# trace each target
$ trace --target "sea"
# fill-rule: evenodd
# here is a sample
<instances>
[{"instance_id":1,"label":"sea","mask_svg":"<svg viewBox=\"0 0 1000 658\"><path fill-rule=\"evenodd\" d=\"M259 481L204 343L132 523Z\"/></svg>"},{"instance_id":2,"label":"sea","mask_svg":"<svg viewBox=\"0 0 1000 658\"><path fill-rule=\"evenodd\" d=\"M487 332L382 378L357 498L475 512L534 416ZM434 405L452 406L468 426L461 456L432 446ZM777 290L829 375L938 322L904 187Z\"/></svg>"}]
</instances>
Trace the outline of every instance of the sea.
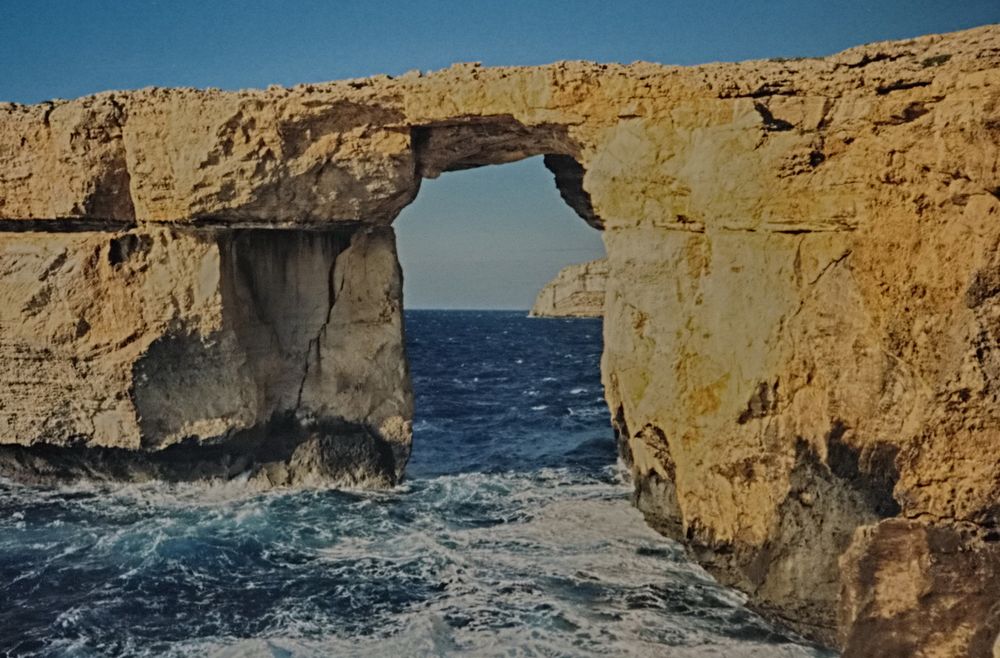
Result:
<instances>
[{"instance_id":1,"label":"sea","mask_svg":"<svg viewBox=\"0 0 1000 658\"><path fill-rule=\"evenodd\" d=\"M408 351L416 399L413 451L405 482L392 490L299 490L248 492L242 483L91 485L39 489L0 480L0 656L323 656L574 656L797 657L834 655L770 624L744 606L745 596L721 586L686 556L683 547L651 530L630 503L630 484L617 458L599 374L602 328L600 319L531 319L524 312L410 311L405 315Z\"/></svg>"}]
</instances>

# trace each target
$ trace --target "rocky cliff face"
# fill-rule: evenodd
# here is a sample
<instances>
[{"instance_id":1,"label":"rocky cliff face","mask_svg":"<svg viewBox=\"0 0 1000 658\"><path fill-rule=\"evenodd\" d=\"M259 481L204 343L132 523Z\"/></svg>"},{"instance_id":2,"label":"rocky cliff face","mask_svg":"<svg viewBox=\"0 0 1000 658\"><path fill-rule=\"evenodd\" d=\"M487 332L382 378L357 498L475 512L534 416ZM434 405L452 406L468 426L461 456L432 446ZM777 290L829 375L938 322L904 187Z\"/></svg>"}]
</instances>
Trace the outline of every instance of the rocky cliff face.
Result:
<instances>
[{"instance_id":1,"label":"rocky cliff face","mask_svg":"<svg viewBox=\"0 0 1000 658\"><path fill-rule=\"evenodd\" d=\"M860 47L823 60L765 61L686 68L565 63L545 67L489 69L467 64L436 73L244 92L148 89L31 106L0 105L0 435L3 471L38 478L87 473L113 477L250 473L263 483L398 478L408 450L411 403L402 343L399 276L390 224L427 176L543 154L565 201L604 235L608 258L603 377L621 452L634 476L637 503L656 527L683 541L717 577L750 593L754 604L821 640L841 643L850 655L988 655L1000 628L998 569L1000 446L1000 28Z\"/></svg>"},{"instance_id":2,"label":"rocky cliff face","mask_svg":"<svg viewBox=\"0 0 1000 658\"><path fill-rule=\"evenodd\" d=\"M529 315L533 317L602 317L608 270L607 262L604 258L564 267L539 293Z\"/></svg>"},{"instance_id":3,"label":"rocky cliff face","mask_svg":"<svg viewBox=\"0 0 1000 658\"><path fill-rule=\"evenodd\" d=\"M391 484L400 478L408 455L412 404L401 340L400 278L391 229L375 227L349 231L309 232L252 229L195 231L164 227L146 227L120 231L12 232L0 234L0 378L4 390L0 412L0 472L31 480L82 476L139 479L154 477L181 479L248 474L261 485L330 481ZM316 460L316 453L346 451L343 459Z\"/></svg>"}]
</instances>

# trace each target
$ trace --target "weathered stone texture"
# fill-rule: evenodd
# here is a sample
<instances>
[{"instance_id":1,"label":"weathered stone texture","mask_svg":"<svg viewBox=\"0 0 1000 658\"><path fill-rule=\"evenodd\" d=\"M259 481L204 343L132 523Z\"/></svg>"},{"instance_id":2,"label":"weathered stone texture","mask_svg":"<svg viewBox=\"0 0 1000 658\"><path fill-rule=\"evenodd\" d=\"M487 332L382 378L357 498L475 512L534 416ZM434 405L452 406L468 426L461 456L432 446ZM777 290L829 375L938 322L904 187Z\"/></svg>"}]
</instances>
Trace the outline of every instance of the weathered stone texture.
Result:
<instances>
[{"instance_id":1,"label":"weathered stone texture","mask_svg":"<svg viewBox=\"0 0 1000 658\"><path fill-rule=\"evenodd\" d=\"M407 458L412 403L401 346L400 279L391 228L358 229L352 233L248 229L209 231L151 227L123 232L3 233L0 241L0 388L5 392L0 407L0 437L7 444L157 451L192 440L215 442L293 418L306 427L326 418L372 428L377 439L397 448L386 473L371 475L392 483L400 477ZM323 340L330 327L344 330L344 315L363 327L350 341ZM24 473L19 465L9 463L7 469Z\"/></svg>"},{"instance_id":2,"label":"weathered stone texture","mask_svg":"<svg viewBox=\"0 0 1000 658\"><path fill-rule=\"evenodd\" d=\"M409 392L402 352L398 274L388 226L427 176L543 154L564 198L589 224L603 229L608 258L603 377L621 452L635 476L637 503L655 525L681 540L722 579L751 593L753 603L819 639L843 642L850 655L874 655L861 636L890 629L926 655L986 655L995 618L978 603L993 595L1000 463L1000 260L1000 29L992 26L959 33L864 46L824 59L677 67L564 63L530 69L456 66L441 72L242 92L149 89L27 107L0 104L0 227L13 232L3 237L0 441L21 444L116 446L164 452L185 439L211 443L287 411L323 424L348 421L379 440L336 453L328 436L297 461L315 472L338 460L402 464L408 443ZM920 579L920 595L901 604L871 593L869 583ZM904 536L928 538L915 564L899 546ZM944 539L957 533L978 557L965 563ZM264 232L277 227L317 231L303 235ZM320 292L333 258L333 292ZM347 250L331 233L354 233ZM90 233L30 233L74 228ZM920 629L933 621L937 637Z\"/></svg>"},{"instance_id":3,"label":"weathered stone texture","mask_svg":"<svg viewBox=\"0 0 1000 658\"><path fill-rule=\"evenodd\" d=\"M564 267L553 280L546 284L538 294L530 313L531 317L602 317L608 270L606 259L596 260Z\"/></svg>"},{"instance_id":4,"label":"weathered stone texture","mask_svg":"<svg viewBox=\"0 0 1000 658\"><path fill-rule=\"evenodd\" d=\"M978 537L967 529L934 525L902 519L888 519L876 525L860 528L840 561L843 585L840 604L840 619L846 654L892 658L935 656L995 656L1000 648L997 637L1000 632L1000 572L996 567L1000 551L995 537Z\"/></svg>"}]
</instances>

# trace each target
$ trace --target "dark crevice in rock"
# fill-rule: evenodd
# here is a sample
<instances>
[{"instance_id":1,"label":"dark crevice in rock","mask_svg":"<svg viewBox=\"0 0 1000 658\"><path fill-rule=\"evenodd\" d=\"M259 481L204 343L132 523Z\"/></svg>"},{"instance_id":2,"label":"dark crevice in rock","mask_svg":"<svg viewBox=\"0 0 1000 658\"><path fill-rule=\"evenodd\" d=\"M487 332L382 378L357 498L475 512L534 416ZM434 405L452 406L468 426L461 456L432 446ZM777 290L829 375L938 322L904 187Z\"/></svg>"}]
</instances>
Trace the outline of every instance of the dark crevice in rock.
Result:
<instances>
[{"instance_id":1,"label":"dark crevice in rock","mask_svg":"<svg viewBox=\"0 0 1000 658\"><path fill-rule=\"evenodd\" d=\"M914 121L927 114L931 111L923 101L917 101L908 104L900 111L894 114L887 120L874 122L874 124L879 126L894 125L902 125Z\"/></svg>"},{"instance_id":2,"label":"dark crevice in rock","mask_svg":"<svg viewBox=\"0 0 1000 658\"><path fill-rule=\"evenodd\" d=\"M895 82L877 87L875 91L877 95L885 95L897 91L926 87L930 85L931 81L906 81L900 80Z\"/></svg>"},{"instance_id":3,"label":"dark crevice in rock","mask_svg":"<svg viewBox=\"0 0 1000 658\"><path fill-rule=\"evenodd\" d=\"M547 154L544 157L544 164L554 175L556 185L563 199L582 219L595 228L604 229L604 221L595 213L589 193L584 189L583 180L586 172L582 165L573 157L567 155Z\"/></svg>"},{"instance_id":4,"label":"dark crevice in rock","mask_svg":"<svg viewBox=\"0 0 1000 658\"><path fill-rule=\"evenodd\" d=\"M637 434L637 438L641 438L656 454L659 463L662 467L668 480L672 481L676 476L675 464L671 455L669 442L664 431L655 425L648 424Z\"/></svg>"},{"instance_id":5,"label":"dark crevice in rock","mask_svg":"<svg viewBox=\"0 0 1000 658\"><path fill-rule=\"evenodd\" d=\"M898 116L898 123L905 123L913 121L929 113L930 111L922 102L915 102L907 105Z\"/></svg>"},{"instance_id":6,"label":"dark crevice in rock","mask_svg":"<svg viewBox=\"0 0 1000 658\"><path fill-rule=\"evenodd\" d=\"M152 241L150 237L146 235L141 235L134 233L127 233L119 237L114 238L109 241L107 255L109 264L113 266L118 266L126 262L133 254L148 250L151 245Z\"/></svg>"},{"instance_id":7,"label":"dark crevice in rock","mask_svg":"<svg viewBox=\"0 0 1000 658\"><path fill-rule=\"evenodd\" d=\"M898 468L895 463L899 447L885 443L877 443L865 446L863 451L843 441L848 429L843 422L836 420L826 436L827 452L827 464L833 474L864 496L871 509L882 518L894 516L900 513L900 506L893 496L893 490L899 478Z\"/></svg>"},{"instance_id":8,"label":"dark crevice in rock","mask_svg":"<svg viewBox=\"0 0 1000 658\"><path fill-rule=\"evenodd\" d=\"M726 91L719 94L719 97L723 99L736 98L764 98L772 96L783 96L792 97L800 95L800 91L792 87L783 86L789 84L789 80L785 80L772 83L766 83L761 85L749 92L735 91Z\"/></svg>"},{"instance_id":9,"label":"dark crevice in rock","mask_svg":"<svg viewBox=\"0 0 1000 658\"><path fill-rule=\"evenodd\" d=\"M243 219L218 216L201 216L187 220L165 221L135 221L92 215L86 217L14 218L0 218L0 233L71 233L94 232L117 233L143 228L152 230L167 229L181 233L206 232L211 231L220 232L246 230L271 231L292 231L306 233L349 233L366 224L362 220L332 218L321 221L293 220L269 223L251 219Z\"/></svg>"},{"instance_id":10,"label":"dark crevice in rock","mask_svg":"<svg viewBox=\"0 0 1000 658\"><path fill-rule=\"evenodd\" d=\"M302 400L307 381L309 377L310 367L314 355L317 366L321 366L322 358L321 341L330 321L339 292L336 288L335 278L336 258L330 261L328 274L326 308L326 314L325 319L317 331L315 336L310 340L305 353L305 358L302 370L302 376L297 395L295 408L297 413L302 407Z\"/></svg>"},{"instance_id":11,"label":"dark crevice in rock","mask_svg":"<svg viewBox=\"0 0 1000 658\"><path fill-rule=\"evenodd\" d=\"M754 98L760 98L770 96L796 96L800 95L799 90L778 85L765 84L752 91L749 97Z\"/></svg>"},{"instance_id":12,"label":"dark crevice in rock","mask_svg":"<svg viewBox=\"0 0 1000 658\"><path fill-rule=\"evenodd\" d=\"M117 219L89 217L85 218L69 217L56 217L54 218L0 219L0 232L17 233L35 232L48 233L108 232L113 233L131 230L137 227L135 222Z\"/></svg>"},{"instance_id":13,"label":"dark crevice in rock","mask_svg":"<svg viewBox=\"0 0 1000 658\"><path fill-rule=\"evenodd\" d=\"M365 221L354 219L332 218L311 221L304 218L295 219L279 222L265 222L254 219L226 216L206 215L193 218L189 221L163 222L150 222L145 225L152 227L162 226L181 231L193 231L214 230L219 232L232 231L281 231L307 233L348 233L357 229L366 224Z\"/></svg>"},{"instance_id":14,"label":"dark crevice in rock","mask_svg":"<svg viewBox=\"0 0 1000 658\"><path fill-rule=\"evenodd\" d=\"M856 63L844 64L845 67L851 69L862 68L874 63L886 61L891 62L911 54L906 52L895 54L880 52L871 55L867 53L863 55L862 59Z\"/></svg>"},{"instance_id":15,"label":"dark crevice in rock","mask_svg":"<svg viewBox=\"0 0 1000 658\"><path fill-rule=\"evenodd\" d=\"M792 130L795 126L787 121L774 117L768 107L761 103L754 103L754 108L761 117L766 131L778 132Z\"/></svg>"},{"instance_id":16,"label":"dark crevice in rock","mask_svg":"<svg viewBox=\"0 0 1000 658\"><path fill-rule=\"evenodd\" d=\"M616 442L619 456L626 465L630 467L634 461L628 445L628 440L630 436L627 425L623 405L619 405L612 419L612 427L616 438Z\"/></svg>"},{"instance_id":17,"label":"dark crevice in rock","mask_svg":"<svg viewBox=\"0 0 1000 658\"><path fill-rule=\"evenodd\" d=\"M942 54L922 59L921 64L922 68L928 68L940 66L946 63L952 58L952 54Z\"/></svg>"},{"instance_id":18,"label":"dark crevice in rock","mask_svg":"<svg viewBox=\"0 0 1000 658\"><path fill-rule=\"evenodd\" d=\"M839 225L829 224L824 227L795 228L771 227L756 228L752 227L738 227L722 225L717 227L723 231L732 232L759 233L771 233L789 235L798 235L814 233L852 232L856 230L854 227L847 225ZM705 232L702 230L696 232Z\"/></svg>"},{"instance_id":19,"label":"dark crevice in rock","mask_svg":"<svg viewBox=\"0 0 1000 658\"><path fill-rule=\"evenodd\" d=\"M321 233L266 229L244 229L220 233L220 252L223 257L222 271L227 275L225 293L227 313L235 315L231 323L248 352L253 355L268 355L282 359L281 373L289 378L287 386L295 389L294 399L283 400L283 404L297 411L301 408L302 394L311 361L320 362L320 338L329 321L335 298L333 275L337 260L349 246L357 230L353 227L339 227L335 230ZM275 387L273 364L251 361L248 366L265 389Z\"/></svg>"}]
</instances>

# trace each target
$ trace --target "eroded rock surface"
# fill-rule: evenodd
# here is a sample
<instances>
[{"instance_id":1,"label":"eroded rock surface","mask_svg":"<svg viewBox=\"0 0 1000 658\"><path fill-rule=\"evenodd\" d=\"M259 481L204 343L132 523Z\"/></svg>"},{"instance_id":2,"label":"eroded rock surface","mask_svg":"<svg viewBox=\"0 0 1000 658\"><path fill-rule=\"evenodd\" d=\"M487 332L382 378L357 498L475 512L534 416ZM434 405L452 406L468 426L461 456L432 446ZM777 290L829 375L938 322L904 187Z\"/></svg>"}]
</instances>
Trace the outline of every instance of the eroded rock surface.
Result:
<instances>
[{"instance_id":1,"label":"eroded rock surface","mask_svg":"<svg viewBox=\"0 0 1000 658\"><path fill-rule=\"evenodd\" d=\"M1000 648L997 639L1000 628L1000 572L996 568L1000 552L997 537L949 524L929 524L911 520L894 518L859 529L848 549L841 558L842 582L840 618L846 655L899 657L916 656L993 656Z\"/></svg>"},{"instance_id":2,"label":"eroded rock surface","mask_svg":"<svg viewBox=\"0 0 1000 658\"><path fill-rule=\"evenodd\" d=\"M588 262L572 265L563 268L552 281L545 285L539 293L529 315L533 317L601 317L603 313L608 267L605 259L599 259Z\"/></svg>"},{"instance_id":3,"label":"eroded rock surface","mask_svg":"<svg viewBox=\"0 0 1000 658\"><path fill-rule=\"evenodd\" d=\"M123 478L167 477L173 479L250 474L260 484L289 484L311 479L313 467L282 471L328 434L323 427L332 422L338 435L361 437L387 455L373 468L358 469L348 462L339 466L337 482L394 484L401 476L408 456L412 401L402 349L401 284L391 228L376 227L322 232L250 229L193 231L183 228L150 226L119 232L0 232L0 436L7 447L0 449L0 471L31 480L80 476ZM172 455L189 455L187 462L198 461L196 444L204 448L198 469L168 468Z\"/></svg>"},{"instance_id":4,"label":"eroded rock surface","mask_svg":"<svg viewBox=\"0 0 1000 658\"><path fill-rule=\"evenodd\" d=\"M750 592L753 603L819 640L846 645L849 655L876 655L868 638L891 632L901 655L988 655L997 617L985 602L994 599L1000 479L1000 259L1000 28L992 26L959 33L865 46L823 59L679 67L566 63L534 68L456 66L441 72L242 92L147 89L30 106L0 105L0 427L6 463L58 463L43 456L127 449L129 455L232 444L244 432L290 417L297 433L347 424L373 439L337 453L337 430L325 433L295 463L321 480L338 458L385 464L398 476L409 444L410 393L402 351L399 274L389 224L418 191L420 179L447 171L544 155L563 197L589 224L603 229L608 258L603 378L622 453L634 476L637 503L654 525L683 541L720 579ZM899 584L914 594L882 595Z\"/></svg>"}]
</instances>

